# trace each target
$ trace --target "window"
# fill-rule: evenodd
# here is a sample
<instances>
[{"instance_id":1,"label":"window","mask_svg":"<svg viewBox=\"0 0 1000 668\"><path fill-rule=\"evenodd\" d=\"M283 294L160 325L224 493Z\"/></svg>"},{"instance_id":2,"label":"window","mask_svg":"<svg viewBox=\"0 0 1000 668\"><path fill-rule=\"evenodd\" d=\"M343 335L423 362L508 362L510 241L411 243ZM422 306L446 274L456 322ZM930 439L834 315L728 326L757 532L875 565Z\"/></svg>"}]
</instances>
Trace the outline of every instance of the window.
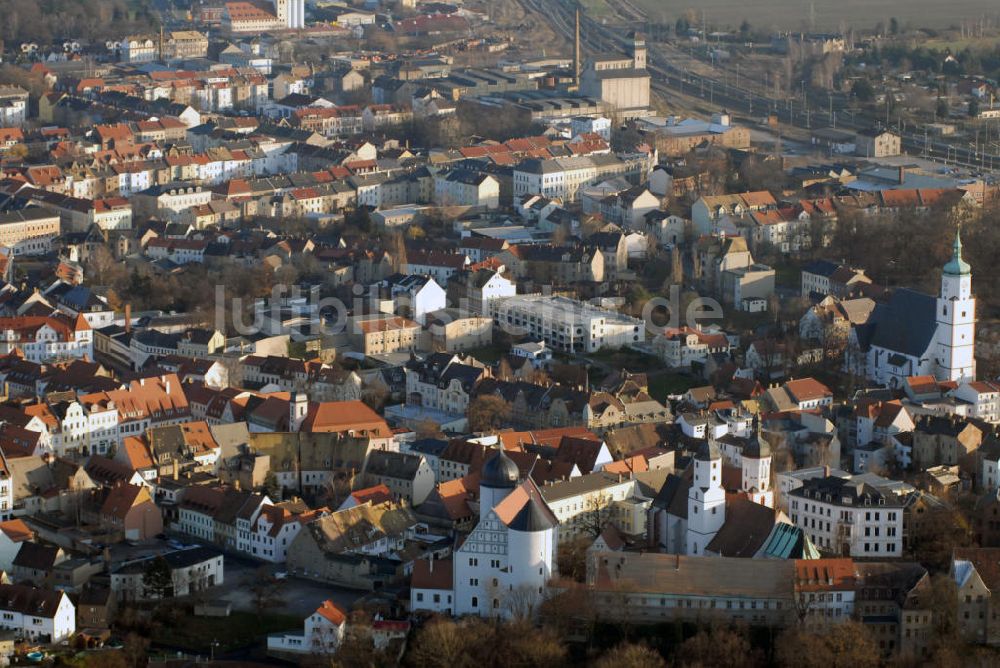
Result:
<instances>
[{"instance_id":1,"label":"window","mask_svg":"<svg viewBox=\"0 0 1000 668\"><path fill-rule=\"evenodd\" d=\"M478 597L474 596L471 599L471 604L473 608L478 607Z\"/></svg>"}]
</instances>

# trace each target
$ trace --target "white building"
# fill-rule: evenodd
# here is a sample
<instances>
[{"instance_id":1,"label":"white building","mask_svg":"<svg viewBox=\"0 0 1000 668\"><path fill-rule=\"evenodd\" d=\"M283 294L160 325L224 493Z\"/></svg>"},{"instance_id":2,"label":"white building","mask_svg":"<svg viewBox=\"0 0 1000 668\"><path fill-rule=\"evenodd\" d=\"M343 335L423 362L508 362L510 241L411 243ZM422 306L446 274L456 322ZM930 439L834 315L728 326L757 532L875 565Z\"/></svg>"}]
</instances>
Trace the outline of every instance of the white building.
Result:
<instances>
[{"instance_id":1,"label":"white building","mask_svg":"<svg viewBox=\"0 0 1000 668\"><path fill-rule=\"evenodd\" d=\"M732 346L726 335L718 331L703 331L700 327L694 328L685 326L678 328L669 328L655 338L652 343L654 349L658 355L669 367L689 368L693 362L704 362L710 355L718 353L728 353Z\"/></svg>"},{"instance_id":2,"label":"white building","mask_svg":"<svg viewBox=\"0 0 1000 668\"><path fill-rule=\"evenodd\" d=\"M902 556L903 506L898 500L865 482L831 475L804 481L802 486L789 492L789 510L792 523L801 528L815 545L824 551L852 557L889 558Z\"/></svg>"},{"instance_id":3,"label":"white building","mask_svg":"<svg viewBox=\"0 0 1000 668\"><path fill-rule=\"evenodd\" d=\"M540 490L530 478L519 484L519 471L517 465L499 449L483 466L480 481L480 519L477 525L453 557L453 585L451 591L437 590L432 593L427 586L411 590L411 610L431 609L429 601L417 601L416 594L435 593L440 597L452 595L453 599L452 612L457 615L468 614L505 617L530 615L540 601L552 573L557 519L543 498Z\"/></svg>"},{"instance_id":4,"label":"white building","mask_svg":"<svg viewBox=\"0 0 1000 668\"><path fill-rule=\"evenodd\" d=\"M29 92L17 86L0 86L0 127L20 127L26 121Z\"/></svg>"},{"instance_id":5,"label":"white building","mask_svg":"<svg viewBox=\"0 0 1000 668\"><path fill-rule=\"evenodd\" d=\"M962 383L952 394L955 399L967 404L969 408L967 413L969 417L979 419L993 424L1000 423L1000 382L980 381Z\"/></svg>"},{"instance_id":6,"label":"white building","mask_svg":"<svg viewBox=\"0 0 1000 668\"><path fill-rule=\"evenodd\" d=\"M686 554L693 556L701 555L725 522L725 494L721 480L722 458L717 446L711 441L706 440L694 457L694 479L688 493L688 510L686 540Z\"/></svg>"},{"instance_id":7,"label":"white building","mask_svg":"<svg viewBox=\"0 0 1000 668\"><path fill-rule=\"evenodd\" d=\"M973 382L976 376L975 345L976 300L972 293L971 267L963 260L960 236L956 233L952 258L943 269L940 294L937 298L907 289L896 289L887 303L877 303L866 325L852 328L849 346L861 350L851 371L862 373L873 382L899 388L906 377L918 375L932 375L939 381ZM852 356L845 356L849 364Z\"/></svg>"},{"instance_id":8,"label":"white building","mask_svg":"<svg viewBox=\"0 0 1000 668\"><path fill-rule=\"evenodd\" d=\"M336 651L343 639L346 628L346 612L329 600L324 600L318 609L305 620L303 634L279 633L269 635L267 639L267 650L272 651L298 653L314 655L329 655Z\"/></svg>"},{"instance_id":9,"label":"white building","mask_svg":"<svg viewBox=\"0 0 1000 668\"><path fill-rule=\"evenodd\" d=\"M420 324L425 326L427 314L442 309L446 307L446 292L432 277L411 274L406 276L399 277L398 280L388 279L387 283L392 302L392 309L382 311L405 316L414 320Z\"/></svg>"},{"instance_id":10,"label":"white building","mask_svg":"<svg viewBox=\"0 0 1000 668\"><path fill-rule=\"evenodd\" d=\"M498 299L490 302L491 313L497 325L508 331L521 332L535 339L541 340L554 349L574 353L593 353L605 348L616 349L640 343L644 340L644 326L640 320L561 296L525 295Z\"/></svg>"},{"instance_id":11,"label":"white building","mask_svg":"<svg viewBox=\"0 0 1000 668\"><path fill-rule=\"evenodd\" d=\"M164 559L171 574L172 584L165 593L165 598L185 596L223 584L224 576L223 555L216 550L204 547L195 547L170 552L158 557L151 557L127 562L111 573L111 589L120 601L132 601L151 600L159 598L159 592L150 590L144 581L144 577L153 559Z\"/></svg>"},{"instance_id":12,"label":"white building","mask_svg":"<svg viewBox=\"0 0 1000 668\"><path fill-rule=\"evenodd\" d=\"M611 135L611 120L603 116L593 117L582 116L571 119L571 132L574 137L584 134L594 134L598 135L606 141L610 141Z\"/></svg>"},{"instance_id":13,"label":"white building","mask_svg":"<svg viewBox=\"0 0 1000 668\"><path fill-rule=\"evenodd\" d=\"M6 355L16 350L22 352L26 360L37 363L48 362L73 358L80 359L84 358L93 359L93 330L81 314L73 320L59 312L49 316L0 317L0 355Z\"/></svg>"},{"instance_id":14,"label":"white building","mask_svg":"<svg viewBox=\"0 0 1000 668\"><path fill-rule=\"evenodd\" d=\"M268 504L261 507L260 513L252 525L252 532L250 538L250 553L253 557L273 563L284 563L287 559L287 549L304 525L317 518L327 514L324 510L295 514L282 507Z\"/></svg>"},{"instance_id":15,"label":"white building","mask_svg":"<svg viewBox=\"0 0 1000 668\"><path fill-rule=\"evenodd\" d=\"M463 169L455 169L436 174L434 180L434 203L440 206L453 206L470 207L489 210L497 209L500 204L500 185L498 180L490 175Z\"/></svg>"},{"instance_id":16,"label":"white building","mask_svg":"<svg viewBox=\"0 0 1000 668\"><path fill-rule=\"evenodd\" d=\"M548 198L559 198L566 202L577 201L582 187L613 176L625 176L630 170L630 166L619 157L612 155L594 155L549 159L531 159L523 161L513 169L513 194L515 201L527 195L541 195Z\"/></svg>"},{"instance_id":17,"label":"white building","mask_svg":"<svg viewBox=\"0 0 1000 668\"><path fill-rule=\"evenodd\" d=\"M581 537L593 537L595 512L602 519L612 524L622 535L639 536L646 534L646 521L651 499L642 493L643 487L637 479L599 471L586 475L570 476L568 480L551 483L541 489L546 502L560 523L557 529L557 543L563 544ZM604 445L598 460L605 459L610 462L611 456Z\"/></svg>"},{"instance_id":18,"label":"white building","mask_svg":"<svg viewBox=\"0 0 1000 668\"><path fill-rule=\"evenodd\" d=\"M0 584L0 628L12 630L18 635L34 641L57 643L73 635L76 629L76 610L66 593L58 590L42 589L20 584Z\"/></svg>"}]
</instances>

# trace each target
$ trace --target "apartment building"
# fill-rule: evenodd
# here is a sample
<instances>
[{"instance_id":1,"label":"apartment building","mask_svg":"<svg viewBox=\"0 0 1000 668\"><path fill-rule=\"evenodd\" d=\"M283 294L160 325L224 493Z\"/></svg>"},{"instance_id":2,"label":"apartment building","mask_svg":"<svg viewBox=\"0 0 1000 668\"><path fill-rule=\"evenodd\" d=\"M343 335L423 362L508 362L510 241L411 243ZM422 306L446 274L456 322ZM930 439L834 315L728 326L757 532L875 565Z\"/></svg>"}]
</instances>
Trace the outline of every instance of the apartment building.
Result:
<instances>
[{"instance_id":1,"label":"apartment building","mask_svg":"<svg viewBox=\"0 0 1000 668\"><path fill-rule=\"evenodd\" d=\"M60 234L61 226L60 216L38 206L30 206L23 209L0 214L0 245L10 247L14 255L39 255L51 252L53 240Z\"/></svg>"},{"instance_id":2,"label":"apartment building","mask_svg":"<svg viewBox=\"0 0 1000 668\"><path fill-rule=\"evenodd\" d=\"M543 341L553 349L572 353L593 353L605 348L617 349L644 341L644 326L640 320L561 296L524 295L496 299L490 302L491 312L498 327L521 332L534 339Z\"/></svg>"},{"instance_id":3,"label":"apartment building","mask_svg":"<svg viewBox=\"0 0 1000 668\"><path fill-rule=\"evenodd\" d=\"M861 481L833 476L805 480L802 486L789 492L789 512L792 523L804 530L815 545L824 551L845 556L874 558L898 557L902 556L903 524L903 503L891 495Z\"/></svg>"}]
</instances>

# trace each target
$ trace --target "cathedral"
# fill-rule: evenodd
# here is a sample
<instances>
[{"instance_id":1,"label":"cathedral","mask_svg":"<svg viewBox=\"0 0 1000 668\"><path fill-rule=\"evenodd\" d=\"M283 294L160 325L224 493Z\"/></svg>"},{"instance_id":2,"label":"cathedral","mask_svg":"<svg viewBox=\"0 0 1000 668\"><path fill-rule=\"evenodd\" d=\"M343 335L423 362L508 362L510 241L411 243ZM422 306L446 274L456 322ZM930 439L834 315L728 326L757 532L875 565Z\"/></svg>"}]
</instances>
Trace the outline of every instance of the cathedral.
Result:
<instances>
[{"instance_id":1,"label":"cathedral","mask_svg":"<svg viewBox=\"0 0 1000 668\"><path fill-rule=\"evenodd\" d=\"M975 348L976 301L972 293L971 266L963 260L960 234L956 232L951 259L945 265L942 273L940 294L936 297L905 288L894 290L888 302L877 304L868 321L853 328L844 366L878 384L899 388L906 377L930 374L940 381L966 382L976 380Z\"/></svg>"}]
</instances>

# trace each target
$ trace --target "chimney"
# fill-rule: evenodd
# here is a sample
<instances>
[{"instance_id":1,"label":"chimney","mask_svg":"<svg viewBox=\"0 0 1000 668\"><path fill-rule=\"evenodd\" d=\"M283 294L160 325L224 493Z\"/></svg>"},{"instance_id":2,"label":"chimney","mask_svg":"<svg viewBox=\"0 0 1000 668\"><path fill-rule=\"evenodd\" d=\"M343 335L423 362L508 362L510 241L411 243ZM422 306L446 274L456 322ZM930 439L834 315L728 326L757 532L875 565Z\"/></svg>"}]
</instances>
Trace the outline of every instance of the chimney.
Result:
<instances>
[{"instance_id":1,"label":"chimney","mask_svg":"<svg viewBox=\"0 0 1000 668\"><path fill-rule=\"evenodd\" d=\"M124 318L125 320L124 327L126 334L131 332L131 303L126 303L124 307Z\"/></svg>"},{"instance_id":2,"label":"chimney","mask_svg":"<svg viewBox=\"0 0 1000 668\"><path fill-rule=\"evenodd\" d=\"M906 171L905 166L900 165L898 168L898 180L899 184L905 184Z\"/></svg>"},{"instance_id":3,"label":"chimney","mask_svg":"<svg viewBox=\"0 0 1000 668\"><path fill-rule=\"evenodd\" d=\"M233 479L233 486L236 491L240 491L241 489L241 484L239 479L238 477Z\"/></svg>"},{"instance_id":4,"label":"chimney","mask_svg":"<svg viewBox=\"0 0 1000 668\"><path fill-rule=\"evenodd\" d=\"M433 574L434 565L434 561L435 561L433 553L430 555L429 562L429 572Z\"/></svg>"},{"instance_id":5,"label":"chimney","mask_svg":"<svg viewBox=\"0 0 1000 668\"><path fill-rule=\"evenodd\" d=\"M831 474L831 470L829 465L824 465L823 469L824 475L824 477L829 477Z\"/></svg>"},{"instance_id":6,"label":"chimney","mask_svg":"<svg viewBox=\"0 0 1000 668\"><path fill-rule=\"evenodd\" d=\"M172 459L172 476L174 481L178 480L179 476L179 465L177 459Z\"/></svg>"}]
</instances>

